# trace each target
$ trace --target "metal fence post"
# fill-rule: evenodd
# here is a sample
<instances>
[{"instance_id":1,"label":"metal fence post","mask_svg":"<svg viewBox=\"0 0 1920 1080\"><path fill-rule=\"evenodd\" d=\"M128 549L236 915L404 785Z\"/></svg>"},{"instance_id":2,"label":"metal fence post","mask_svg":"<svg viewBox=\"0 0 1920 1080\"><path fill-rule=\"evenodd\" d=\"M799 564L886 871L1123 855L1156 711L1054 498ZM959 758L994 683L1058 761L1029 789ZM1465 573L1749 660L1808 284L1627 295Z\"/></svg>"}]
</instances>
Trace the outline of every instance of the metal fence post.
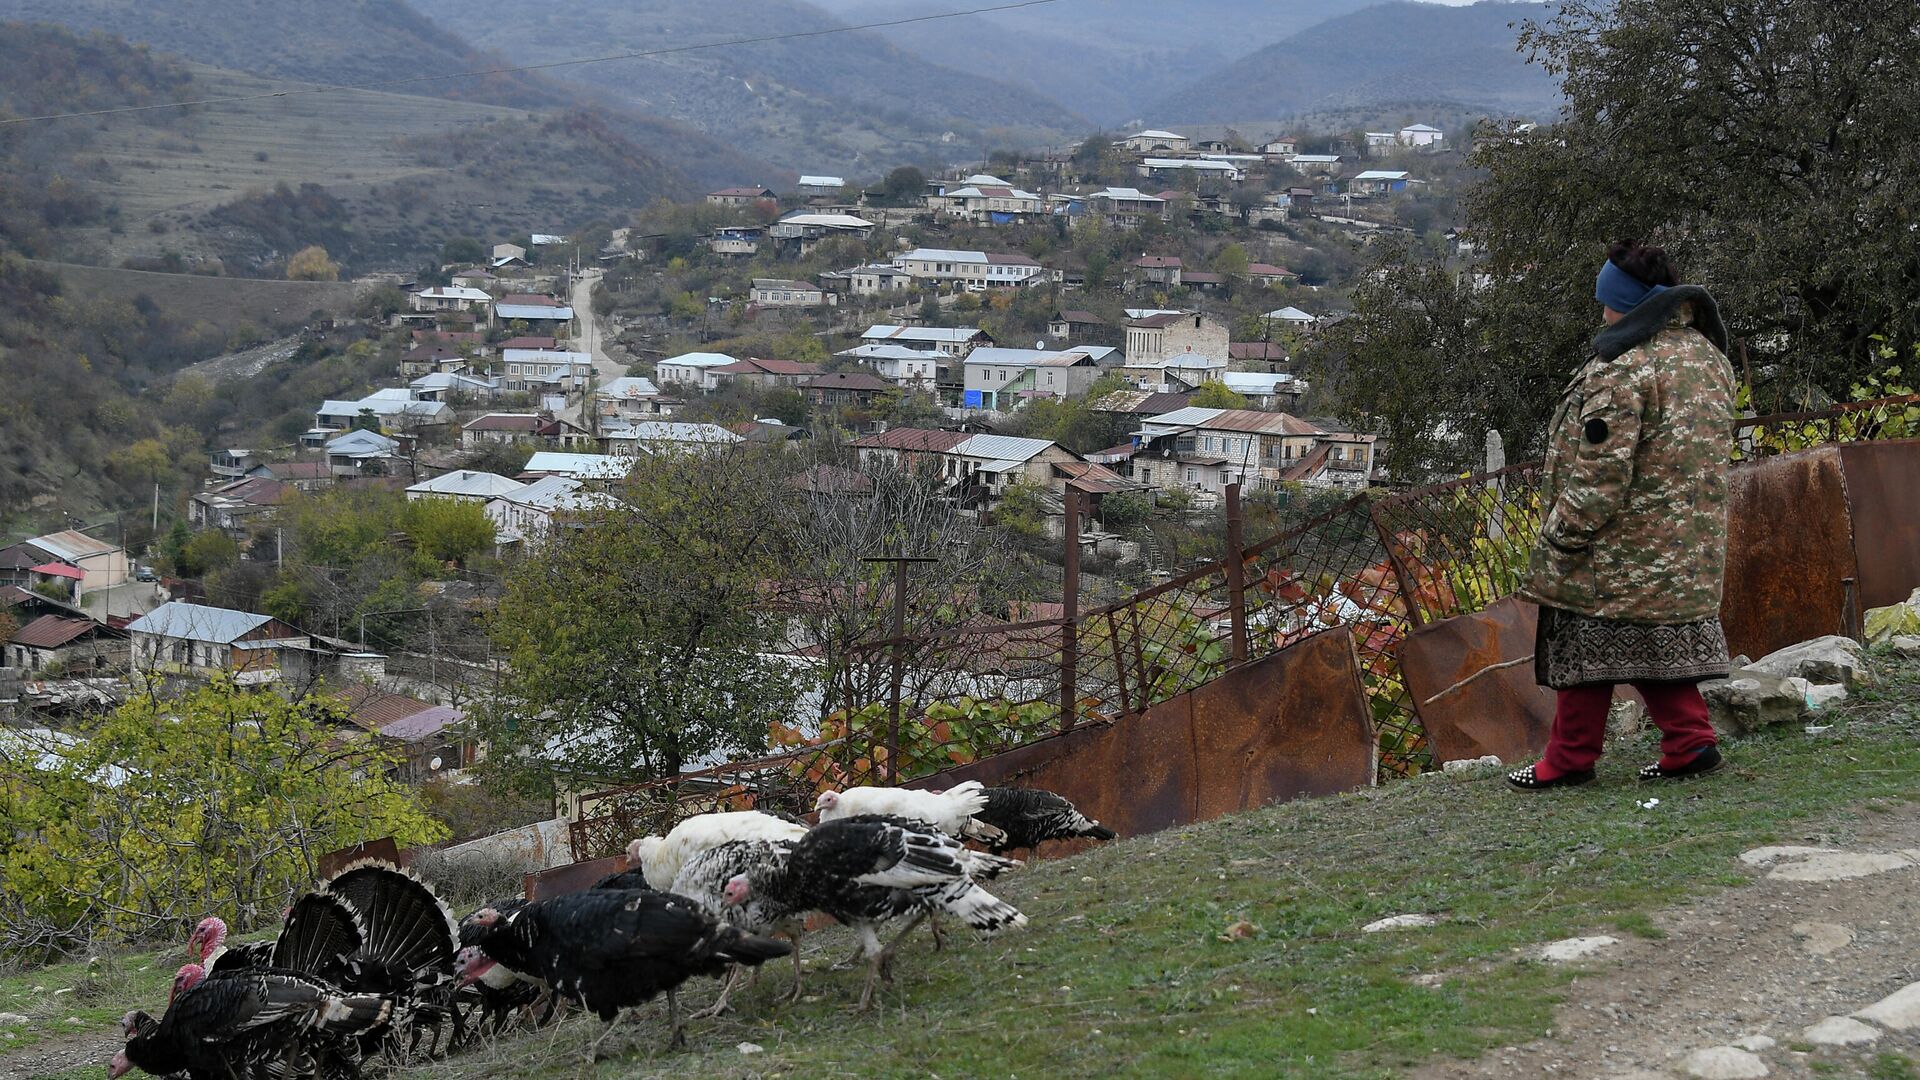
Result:
<instances>
[{"instance_id":1,"label":"metal fence post","mask_svg":"<svg viewBox=\"0 0 1920 1080\"><path fill-rule=\"evenodd\" d=\"M1245 566L1241 488L1239 482L1226 485L1226 531L1224 563L1229 594L1232 665L1237 666L1247 663L1249 654L1249 644L1245 595Z\"/></svg>"},{"instance_id":2,"label":"metal fence post","mask_svg":"<svg viewBox=\"0 0 1920 1080\"><path fill-rule=\"evenodd\" d=\"M891 635L894 640L890 672L888 750L887 774L889 785L897 784L900 741L901 696L904 672L905 634L909 563L904 559L895 563L896 571Z\"/></svg>"},{"instance_id":3,"label":"metal fence post","mask_svg":"<svg viewBox=\"0 0 1920 1080\"><path fill-rule=\"evenodd\" d=\"M1064 493L1065 512L1064 535L1063 612L1060 677L1059 688L1062 732L1072 730L1077 718L1077 688L1076 683L1078 656L1077 629L1080 562L1080 515L1085 496L1069 484Z\"/></svg>"}]
</instances>

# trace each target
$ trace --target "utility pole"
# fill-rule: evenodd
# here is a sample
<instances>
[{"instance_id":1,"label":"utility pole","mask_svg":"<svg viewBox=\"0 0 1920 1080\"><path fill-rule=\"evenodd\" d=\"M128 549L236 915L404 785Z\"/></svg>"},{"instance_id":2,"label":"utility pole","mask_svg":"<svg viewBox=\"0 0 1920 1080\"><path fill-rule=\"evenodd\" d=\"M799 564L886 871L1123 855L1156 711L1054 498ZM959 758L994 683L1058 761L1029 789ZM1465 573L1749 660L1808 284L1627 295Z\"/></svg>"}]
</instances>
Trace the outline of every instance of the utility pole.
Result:
<instances>
[{"instance_id":1,"label":"utility pole","mask_svg":"<svg viewBox=\"0 0 1920 1080\"><path fill-rule=\"evenodd\" d=\"M911 564L938 562L936 558L900 556L865 557L862 562L894 564L893 613L891 632L891 650L887 771L888 784L897 783L900 740L901 697L906 649L905 633L909 569Z\"/></svg>"}]
</instances>

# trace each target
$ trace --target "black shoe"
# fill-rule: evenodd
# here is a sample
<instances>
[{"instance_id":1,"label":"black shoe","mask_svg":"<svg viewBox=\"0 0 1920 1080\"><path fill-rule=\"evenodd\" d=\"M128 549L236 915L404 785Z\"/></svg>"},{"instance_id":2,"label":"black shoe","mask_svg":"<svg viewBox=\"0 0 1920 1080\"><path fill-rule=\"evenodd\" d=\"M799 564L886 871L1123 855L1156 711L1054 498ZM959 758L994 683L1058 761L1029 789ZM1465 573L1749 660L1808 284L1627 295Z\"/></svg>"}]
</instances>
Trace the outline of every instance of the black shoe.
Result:
<instances>
[{"instance_id":1,"label":"black shoe","mask_svg":"<svg viewBox=\"0 0 1920 1080\"><path fill-rule=\"evenodd\" d=\"M1550 780L1541 780L1536 778L1534 764L1507 774L1507 782L1515 789L1531 792L1543 791L1555 788L1581 786L1593 781L1596 775L1594 769L1566 773Z\"/></svg>"},{"instance_id":2,"label":"black shoe","mask_svg":"<svg viewBox=\"0 0 1920 1080\"><path fill-rule=\"evenodd\" d=\"M1638 771L1638 778L1643 781L1687 779L1707 775L1720 769L1725 763L1715 744L1710 744L1696 751L1693 757L1687 764L1674 768L1665 768L1657 762L1643 767Z\"/></svg>"}]
</instances>

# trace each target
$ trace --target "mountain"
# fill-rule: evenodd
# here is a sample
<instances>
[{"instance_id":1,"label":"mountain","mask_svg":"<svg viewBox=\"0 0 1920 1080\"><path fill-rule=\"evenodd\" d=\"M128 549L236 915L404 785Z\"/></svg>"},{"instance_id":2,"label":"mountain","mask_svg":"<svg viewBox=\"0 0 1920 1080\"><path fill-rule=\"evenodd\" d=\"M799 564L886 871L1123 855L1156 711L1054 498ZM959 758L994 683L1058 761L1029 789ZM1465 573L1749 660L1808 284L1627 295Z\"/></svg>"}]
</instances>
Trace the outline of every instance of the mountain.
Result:
<instances>
[{"instance_id":1,"label":"mountain","mask_svg":"<svg viewBox=\"0 0 1920 1080\"><path fill-rule=\"evenodd\" d=\"M1433 102L1522 115L1551 115L1560 100L1555 80L1516 51L1519 20L1551 16L1548 4L1484 1L1465 8L1406 2L1380 4L1319 24L1256 52L1158 101L1147 110L1147 118L1158 124L1275 120L1305 113L1355 109L1374 104Z\"/></svg>"},{"instance_id":2,"label":"mountain","mask_svg":"<svg viewBox=\"0 0 1920 1080\"><path fill-rule=\"evenodd\" d=\"M818 33L842 25L819 9L796 0L579 0L563 5L533 5L520 0L417 0L418 9L521 64L786 34L816 35L787 40L735 45L558 69L553 75L590 87L638 110L670 118L794 171L868 177L900 163L977 158L993 147L1059 140L1082 132L1090 123L1031 91L915 56L868 32ZM773 179L748 174L735 182Z\"/></svg>"},{"instance_id":3,"label":"mountain","mask_svg":"<svg viewBox=\"0 0 1920 1080\"><path fill-rule=\"evenodd\" d=\"M1258 0L1105 0L1096 7L1081 3L1059 4L911 24L872 31L896 45L952 67L1044 95L1101 125L1118 126L1137 120L1148 105L1185 87L1201 72L1221 68L1268 41L1276 40L1325 20L1353 12L1374 0L1294 0L1285 4ZM814 0L818 6L851 24L906 18L960 7L945 0Z\"/></svg>"},{"instance_id":4,"label":"mountain","mask_svg":"<svg viewBox=\"0 0 1920 1080\"><path fill-rule=\"evenodd\" d=\"M181 0L136 4L120 0L0 0L0 20L38 22L107 34L213 68L259 77L328 84L382 83L394 79L501 67L501 58L483 52L399 0L327 0L323 3L288 3L283 0ZM395 93L531 110L592 109L606 112L609 129L657 156L671 155L672 165L699 186L710 186L767 166L729 146L659 118L609 108L577 87L525 72L424 82L390 88ZM352 109L334 106L328 111L344 117Z\"/></svg>"}]
</instances>

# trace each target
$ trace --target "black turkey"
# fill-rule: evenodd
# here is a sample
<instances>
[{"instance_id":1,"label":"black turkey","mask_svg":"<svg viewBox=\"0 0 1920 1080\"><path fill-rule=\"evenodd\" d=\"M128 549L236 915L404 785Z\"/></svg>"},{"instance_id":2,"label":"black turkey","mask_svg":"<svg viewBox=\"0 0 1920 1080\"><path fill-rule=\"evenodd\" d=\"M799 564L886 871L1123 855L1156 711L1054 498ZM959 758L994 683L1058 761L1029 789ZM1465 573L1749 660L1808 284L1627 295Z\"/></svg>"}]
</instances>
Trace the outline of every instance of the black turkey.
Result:
<instances>
[{"instance_id":1,"label":"black turkey","mask_svg":"<svg viewBox=\"0 0 1920 1080\"><path fill-rule=\"evenodd\" d=\"M133 1012L122 1022L128 1038L109 1066L110 1079L122 1076L135 1067L159 1077L184 1072L195 1080L225 1080L256 1075L307 1076L357 1076L351 1040L388 1022L393 1008L391 1001L376 995L344 994L320 981L291 973L244 971L210 979L198 965L187 965L175 976L174 993L166 1012L158 1020Z\"/></svg>"},{"instance_id":2,"label":"black turkey","mask_svg":"<svg viewBox=\"0 0 1920 1080\"><path fill-rule=\"evenodd\" d=\"M1049 840L1083 838L1106 841L1117 838L1113 831L1086 817L1064 796L1042 789L1002 787L984 788L986 803L976 816L1006 834L988 845L995 854L1017 849L1032 851L1041 843Z\"/></svg>"},{"instance_id":3,"label":"black turkey","mask_svg":"<svg viewBox=\"0 0 1920 1080\"><path fill-rule=\"evenodd\" d=\"M639 1005L662 993L667 996L673 1047L686 1043L674 991L694 975L721 976L730 964L757 965L791 952L791 944L745 933L710 916L691 900L671 893L631 890L588 890L529 903L510 914L484 908L473 917L481 928L474 941L491 961L540 980L599 1016L610 1027L621 1009ZM485 973L468 966L469 976Z\"/></svg>"}]
</instances>

